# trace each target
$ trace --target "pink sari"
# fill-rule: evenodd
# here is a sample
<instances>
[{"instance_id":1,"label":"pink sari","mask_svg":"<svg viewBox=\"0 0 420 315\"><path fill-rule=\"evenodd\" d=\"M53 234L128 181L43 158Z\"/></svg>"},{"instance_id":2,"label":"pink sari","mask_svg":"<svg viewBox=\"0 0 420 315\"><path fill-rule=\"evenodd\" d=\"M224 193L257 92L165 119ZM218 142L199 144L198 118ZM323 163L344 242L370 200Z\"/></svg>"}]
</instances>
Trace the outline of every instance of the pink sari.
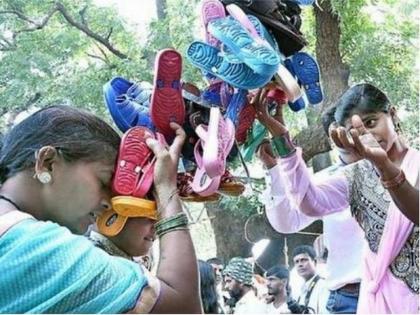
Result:
<instances>
[{"instance_id":1,"label":"pink sari","mask_svg":"<svg viewBox=\"0 0 420 315\"><path fill-rule=\"evenodd\" d=\"M364 257L364 270L361 285L358 308L358 313L418 313L419 307L419 295L415 292L401 279L396 277L390 270L391 265L400 253L413 232L414 224L405 217L391 199L386 213L386 219L376 253L367 247ZM301 151L299 148L296 154L284 159L280 159L279 163L283 171L284 177L288 191L302 212L310 216L322 216L347 209L351 202L351 184L348 178L343 175L332 178L318 184L314 184L301 156ZM418 184L418 179L420 155L418 151L409 148L401 166L406 175L407 180L413 185ZM418 254L418 233L415 244L408 254L413 255L416 246ZM414 287L419 284L412 280ZM364 214L366 209L362 209L361 213ZM352 169L353 165L349 165L348 169ZM402 259L407 258L402 254ZM413 267L418 269L418 260L417 266ZM412 263L408 258L411 267Z\"/></svg>"},{"instance_id":2,"label":"pink sari","mask_svg":"<svg viewBox=\"0 0 420 315\"><path fill-rule=\"evenodd\" d=\"M392 200L387 212L387 218L377 253L376 254L368 250L364 262L365 266L363 279L360 294L361 298L358 305L358 313L418 313L419 303L419 296L411 291L404 282L394 276L390 271L389 267L401 250L413 230L414 224L403 215ZM413 185L417 184L419 169L419 153L411 148L407 153L402 163L401 168L404 172L408 181Z\"/></svg>"}]
</instances>

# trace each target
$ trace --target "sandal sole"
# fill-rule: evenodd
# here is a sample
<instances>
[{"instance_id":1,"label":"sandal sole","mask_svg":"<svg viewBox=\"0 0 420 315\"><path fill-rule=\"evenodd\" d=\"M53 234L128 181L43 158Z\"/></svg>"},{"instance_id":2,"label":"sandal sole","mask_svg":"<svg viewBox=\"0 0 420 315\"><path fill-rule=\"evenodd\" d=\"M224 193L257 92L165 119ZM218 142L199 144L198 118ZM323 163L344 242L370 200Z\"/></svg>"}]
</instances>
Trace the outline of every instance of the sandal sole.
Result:
<instances>
[{"instance_id":1,"label":"sandal sole","mask_svg":"<svg viewBox=\"0 0 420 315\"><path fill-rule=\"evenodd\" d=\"M133 127L126 132L123 137L120 146L119 153L112 187L115 194L122 195L132 195L138 188L138 184L143 166L147 163L148 159L150 159L152 152L147 145L145 141L145 136L155 138L154 134L151 131L144 127ZM152 183L148 180L142 190L147 192L150 188ZM141 195L137 195L137 197L144 197Z\"/></svg>"},{"instance_id":2,"label":"sandal sole","mask_svg":"<svg viewBox=\"0 0 420 315\"><path fill-rule=\"evenodd\" d=\"M224 58L219 55L220 51L217 49L203 42L195 41L187 48L187 57L193 65L225 81L235 87L246 89L255 89L266 85L271 80L272 75L268 74L262 75L255 73L253 70L243 63L236 64L227 62Z\"/></svg>"},{"instance_id":3,"label":"sandal sole","mask_svg":"<svg viewBox=\"0 0 420 315\"><path fill-rule=\"evenodd\" d=\"M170 122L174 122L182 126L185 119L185 105L183 100L181 86L182 58L180 54L174 50L168 49L162 51L157 55L155 65L155 70L154 85L151 100L151 106L150 110L151 118L158 131L167 137L170 138L174 136L174 132L170 126Z\"/></svg>"}]
</instances>

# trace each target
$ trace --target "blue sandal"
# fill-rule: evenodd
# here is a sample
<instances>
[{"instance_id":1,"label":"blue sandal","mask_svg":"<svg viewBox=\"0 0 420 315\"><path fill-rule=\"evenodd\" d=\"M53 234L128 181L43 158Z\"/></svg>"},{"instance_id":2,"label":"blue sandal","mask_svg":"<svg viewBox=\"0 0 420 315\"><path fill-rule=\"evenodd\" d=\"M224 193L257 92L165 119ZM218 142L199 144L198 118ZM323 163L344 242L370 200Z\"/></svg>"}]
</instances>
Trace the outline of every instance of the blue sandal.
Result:
<instances>
[{"instance_id":1,"label":"blue sandal","mask_svg":"<svg viewBox=\"0 0 420 315\"><path fill-rule=\"evenodd\" d=\"M231 98L225 114L225 117L229 119L234 123L236 129L238 126L240 113L247 103L247 98L248 92L247 90L239 89Z\"/></svg>"},{"instance_id":2,"label":"blue sandal","mask_svg":"<svg viewBox=\"0 0 420 315\"><path fill-rule=\"evenodd\" d=\"M115 77L104 85L103 89L105 102L117 127L123 132L125 132L130 128L136 126L144 126L152 130L155 130L149 114L149 110L147 106L151 92L146 89L141 89L137 84L120 77Z\"/></svg>"},{"instance_id":3,"label":"blue sandal","mask_svg":"<svg viewBox=\"0 0 420 315\"><path fill-rule=\"evenodd\" d=\"M193 65L225 81L235 87L243 89L256 89L266 85L272 78L272 73L267 73L263 75L256 73L244 63L231 63L226 60L218 49L203 42L195 41L187 48L187 57Z\"/></svg>"},{"instance_id":4,"label":"blue sandal","mask_svg":"<svg viewBox=\"0 0 420 315\"><path fill-rule=\"evenodd\" d=\"M269 73L272 77L276 72L280 61L280 57L272 47L263 40L261 42L252 37L239 22L229 15L228 17L214 20L209 23L209 32L218 39L232 51L242 61L256 72L261 74L265 74Z\"/></svg>"},{"instance_id":5,"label":"blue sandal","mask_svg":"<svg viewBox=\"0 0 420 315\"><path fill-rule=\"evenodd\" d=\"M312 56L305 52L298 52L292 56L290 60L285 64L289 67L292 68L301 85L302 85L304 89L309 103L313 105L320 103L323 99L323 94L322 87L320 81L320 72L319 67L316 61Z\"/></svg>"},{"instance_id":6,"label":"blue sandal","mask_svg":"<svg viewBox=\"0 0 420 315\"><path fill-rule=\"evenodd\" d=\"M272 34L268 31L260 21L259 19L252 15L247 15L248 18L251 22L255 28L259 36L265 39L271 46L279 55L281 59L285 59L284 55L280 52L277 42L274 38ZM229 62L236 63L242 62L233 52L228 46L221 44L221 48L224 53L226 58Z\"/></svg>"},{"instance_id":7,"label":"blue sandal","mask_svg":"<svg viewBox=\"0 0 420 315\"><path fill-rule=\"evenodd\" d=\"M292 111L297 112L305 108L306 104L304 98L302 97L300 98L294 102L288 102L289 107Z\"/></svg>"}]
</instances>

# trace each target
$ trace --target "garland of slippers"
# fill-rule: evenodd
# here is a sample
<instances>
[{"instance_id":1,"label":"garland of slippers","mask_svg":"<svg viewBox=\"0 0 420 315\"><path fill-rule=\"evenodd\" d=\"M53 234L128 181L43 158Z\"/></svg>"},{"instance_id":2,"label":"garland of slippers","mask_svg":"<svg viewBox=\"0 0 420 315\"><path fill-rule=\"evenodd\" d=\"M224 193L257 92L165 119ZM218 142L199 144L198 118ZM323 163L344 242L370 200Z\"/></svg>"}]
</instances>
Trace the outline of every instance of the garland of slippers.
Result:
<instances>
[{"instance_id":1,"label":"garland of slippers","mask_svg":"<svg viewBox=\"0 0 420 315\"><path fill-rule=\"evenodd\" d=\"M155 220L159 217L151 192L155 159L145 141L149 136L163 143L171 143L174 137L173 130L168 126L171 121L183 126L187 136L182 152L182 161L177 180L179 195L186 202L206 202L219 200L221 195L240 196L245 189L244 184L235 180L227 169L228 163L240 153L241 160L250 160L268 131L255 120L256 111L249 101L256 89L260 88L271 82L274 87L268 94L270 111L279 105L288 104L293 111L303 110L307 104L316 105L323 100L319 68L314 58L307 53L300 51L307 43L300 31L300 5L310 5L314 1L304 0L269 0L265 1L249 0L204 0L201 4L201 22L205 41L194 41L187 48L186 57L192 64L200 69L209 85L201 91L193 84L182 81L182 56L174 49L164 49L156 55L153 86L146 82L136 83L121 77L115 77L105 84L103 89L105 102L116 125L124 133L121 143L112 186L115 196L111 201L113 207L97 219L98 229L105 235L112 236L120 232L129 217L145 217ZM241 145L240 151L235 143Z\"/></svg>"}]
</instances>

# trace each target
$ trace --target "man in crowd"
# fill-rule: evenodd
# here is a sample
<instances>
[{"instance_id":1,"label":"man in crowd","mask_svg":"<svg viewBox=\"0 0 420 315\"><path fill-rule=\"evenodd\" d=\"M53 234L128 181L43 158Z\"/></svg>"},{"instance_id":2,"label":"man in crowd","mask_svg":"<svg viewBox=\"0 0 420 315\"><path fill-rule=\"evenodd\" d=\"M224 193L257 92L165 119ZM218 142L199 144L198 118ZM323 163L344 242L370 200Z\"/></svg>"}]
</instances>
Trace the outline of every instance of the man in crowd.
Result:
<instances>
[{"instance_id":1,"label":"man in crowd","mask_svg":"<svg viewBox=\"0 0 420 315\"><path fill-rule=\"evenodd\" d=\"M266 304L258 299L253 288L253 267L251 263L240 257L233 257L223 272L225 289L227 290L232 298L236 300L236 304L234 308L234 314L253 314L264 313L266 308Z\"/></svg>"},{"instance_id":2,"label":"man in crowd","mask_svg":"<svg viewBox=\"0 0 420 315\"><path fill-rule=\"evenodd\" d=\"M267 288L267 295L266 299L267 305L266 312L264 313L271 314L285 314L290 313L287 303L288 298L287 289L289 282L289 270L285 266L280 265L271 267L266 273L265 276Z\"/></svg>"},{"instance_id":3,"label":"man in crowd","mask_svg":"<svg viewBox=\"0 0 420 315\"><path fill-rule=\"evenodd\" d=\"M222 273L224 266L223 262L220 258L216 257L214 257L209 259L205 262L210 263L213 268L215 275L217 287L218 286L222 283Z\"/></svg>"},{"instance_id":4,"label":"man in crowd","mask_svg":"<svg viewBox=\"0 0 420 315\"><path fill-rule=\"evenodd\" d=\"M316 260L315 262L316 254L312 246L306 245L302 245L295 248L293 252L293 261L298 273L305 281L305 282L301 290L301 293L297 302L307 308L308 308L311 313L318 313L316 314L328 313L326 306L329 294L325 280L318 275L316 271Z\"/></svg>"}]
</instances>

